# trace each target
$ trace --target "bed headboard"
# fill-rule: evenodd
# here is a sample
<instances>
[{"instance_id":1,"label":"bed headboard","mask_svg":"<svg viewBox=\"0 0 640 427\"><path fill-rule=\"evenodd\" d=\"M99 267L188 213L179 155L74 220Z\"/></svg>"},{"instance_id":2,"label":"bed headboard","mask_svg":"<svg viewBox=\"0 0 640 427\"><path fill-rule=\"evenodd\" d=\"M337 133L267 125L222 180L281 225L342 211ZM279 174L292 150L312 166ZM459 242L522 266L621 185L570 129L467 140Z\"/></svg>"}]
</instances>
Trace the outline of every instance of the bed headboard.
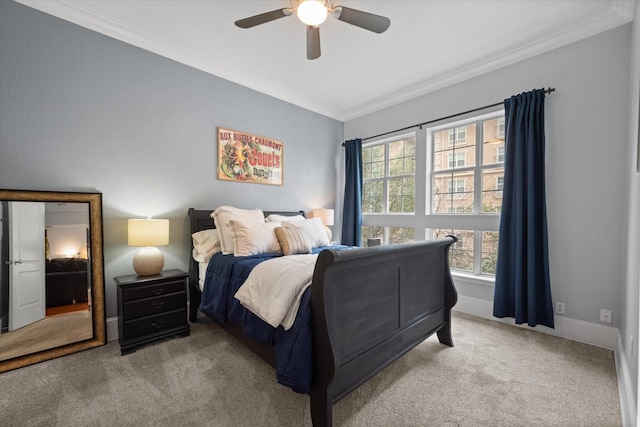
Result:
<instances>
[{"instance_id":1,"label":"bed headboard","mask_svg":"<svg viewBox=\"0 0 640 427\"><path fill-rule=\"evenodd\" d=\"M190 219L190 229L191 234L206 229L215 229L215 225L211 216L210 215L216 209L198 210L194 208L188 208L188 215ZM300 210L301 211L263 211L265 218L272 214L286 216L295 216L300 215L306 218L306 215L304 211Z\"/></svg>"},{"instance_id":2,"label":"bed headboard","mask_svg":"<svg viewBox=\"0 0 640 427\"><path fill-rule=\"evenodd\" d=\"M188 208L188 214L190 221L190 234L203 230L216 228L213 220L210 214L216 209L202 209ZM189 274L190 304L197 304L199 307L199 301L200 289L198 283L198 276L199 272L198 263L192 258L190 250ZM287 216L295 216L299 215L306 217L305 211L263 211L265 217L272 214ZM190 308L190 320L195 322L195 315L198 307ZM194 299L194 294L197 294L197 299Z\"/></svg>"}]
</instances>

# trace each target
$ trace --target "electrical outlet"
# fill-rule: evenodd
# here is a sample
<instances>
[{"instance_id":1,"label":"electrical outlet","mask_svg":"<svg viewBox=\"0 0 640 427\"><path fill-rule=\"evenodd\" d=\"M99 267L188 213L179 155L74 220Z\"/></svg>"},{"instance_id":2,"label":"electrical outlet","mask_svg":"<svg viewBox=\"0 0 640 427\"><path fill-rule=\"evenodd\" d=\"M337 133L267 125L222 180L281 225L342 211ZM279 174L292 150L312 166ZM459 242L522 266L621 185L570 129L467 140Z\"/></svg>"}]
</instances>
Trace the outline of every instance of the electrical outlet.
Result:
<instances>
[{"instance_id":1,"label":"electrical outlet","mask_svg":"<svg viewBox=\"0 0 640 427\"><path fill-rule=\"evenodd\" d=\"M565 304L562 302L556 302L556 314L565 314Z\"/></svg>"},{"instance_id":2,"label":"electrical outlet","mask_svg":"<svg viewBox=\"0 0 640 427\"><path fill-rule=\"evenodd\" d=\"M611 310L601 309L600 312L600 321L606 323L611 323Z\"/></svg>"}]
</instances>

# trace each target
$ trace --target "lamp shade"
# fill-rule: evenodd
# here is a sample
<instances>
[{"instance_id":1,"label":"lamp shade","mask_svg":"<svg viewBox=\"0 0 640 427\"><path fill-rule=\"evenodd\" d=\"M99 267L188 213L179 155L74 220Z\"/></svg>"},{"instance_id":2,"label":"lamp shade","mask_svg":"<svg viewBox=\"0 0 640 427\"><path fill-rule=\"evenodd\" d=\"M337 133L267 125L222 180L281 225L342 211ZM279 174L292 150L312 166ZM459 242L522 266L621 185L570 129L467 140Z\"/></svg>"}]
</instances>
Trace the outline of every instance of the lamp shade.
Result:
<instances>
[{"instance_id":1,"label":"lamp shade","mask_svg":"<svg viewBox=\"0 0 640 427\"><path fill-rule=\"evenodd\" d=\"M334 225L334 210L332 209L327 209L321 208L323 209L317 209L313 211L313 217L316 218L316 217L321 219L322 223L326 226L330 226Z\"/></svg>"},{"instance_id":2,"label":"lamp shade","mask_svg":"<svg viewBox=\"0 0 640 427\"><path fill-rule=\"evenodd\" d=\"M128 246L138 246L143 247L152 246L169 245L169 219L128 219Z\"/></svg>"}]
</instances>

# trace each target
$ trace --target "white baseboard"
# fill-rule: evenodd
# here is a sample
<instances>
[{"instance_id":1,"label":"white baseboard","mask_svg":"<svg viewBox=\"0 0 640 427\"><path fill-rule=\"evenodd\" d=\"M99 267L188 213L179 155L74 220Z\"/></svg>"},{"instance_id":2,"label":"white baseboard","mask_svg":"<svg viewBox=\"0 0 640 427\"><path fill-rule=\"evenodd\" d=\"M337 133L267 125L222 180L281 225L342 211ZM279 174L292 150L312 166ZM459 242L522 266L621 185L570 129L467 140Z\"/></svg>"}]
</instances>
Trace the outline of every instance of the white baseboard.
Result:
<instances>
[{"instance_id":1,"label":"white baseboard","mask_svg":"<svg viewBox=\"0 0 640 427\"><path fill-rule=\"evenodd\" d=\"M618 333L618 349L615 353L616 369L617 373L623 426L628 427L632 427L636 426L637 409L633 391L633 387L629 367L624 349L621 335Z\"/></svg>"},{"instance_id":2,"label":"white baseboard","mask_svg":"<svg viewBox=\"0 0 640 427\"><path fill-rule=\"evenodd\" d=\"M117 340L119 336L118 333L118 317L113 317L111 318L107 318L106 321L107 341L112 341Z\"/></svg>"},{"instance_id":3,"label":"white baseboard","mask_svg":"<svg viewBox=\"0 0 640 427\"><path fill-rule=\"evenodd\" d=\"M570 318L563 316L555 316L555 330L541 325L534 328L525 325L515 325L517 326L584 343L612 350L615 358L623 426L628 427L636 426L637 411L629 367L626 359L621 336L618 328L603 325ZM453 310L500 322L514 324L512 319L501 319L493 316L493 302L466 296L458 295L458 301Z\"/></svg>"},{"instance_id":4,"label":"white baseboard","mask_svg":"<svg viewBox=\"0 0 640 427\"><path fill-rule=\"evenodd\" d=\"M617 328L570 318L563 316L555 316L555 329L539 325L535 327L530 327L527 325L515 325L517 326L584 343L606 348L614 351L618 351L618 339L619 331ZM489 301L462 295L458 295L458 301L453 310L496 321L513 324L513 319L509 318L497 318L493 316L493 302Z\"/></svg>"}]
</instances>

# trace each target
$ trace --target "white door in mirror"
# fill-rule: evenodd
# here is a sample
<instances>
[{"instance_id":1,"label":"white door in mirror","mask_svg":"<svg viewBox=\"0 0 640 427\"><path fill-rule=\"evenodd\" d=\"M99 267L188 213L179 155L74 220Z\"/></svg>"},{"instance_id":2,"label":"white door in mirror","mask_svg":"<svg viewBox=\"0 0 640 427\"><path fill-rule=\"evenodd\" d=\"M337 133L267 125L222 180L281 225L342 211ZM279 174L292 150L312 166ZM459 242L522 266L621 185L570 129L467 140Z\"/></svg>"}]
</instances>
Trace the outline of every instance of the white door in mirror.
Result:
<instances>
[{"instance_id":1,"label":"white door in mirror","mask_svg":"<svg viewBox=\"0 0 640 427\"><path fill-rule=\"evenodd\" d=\"M45 318L46 309L45 290L45 242L44 238L45 222L45 204L37 202L9 202L9 309L8 330L12 331Z\"/></svg>"}]
</instances>

